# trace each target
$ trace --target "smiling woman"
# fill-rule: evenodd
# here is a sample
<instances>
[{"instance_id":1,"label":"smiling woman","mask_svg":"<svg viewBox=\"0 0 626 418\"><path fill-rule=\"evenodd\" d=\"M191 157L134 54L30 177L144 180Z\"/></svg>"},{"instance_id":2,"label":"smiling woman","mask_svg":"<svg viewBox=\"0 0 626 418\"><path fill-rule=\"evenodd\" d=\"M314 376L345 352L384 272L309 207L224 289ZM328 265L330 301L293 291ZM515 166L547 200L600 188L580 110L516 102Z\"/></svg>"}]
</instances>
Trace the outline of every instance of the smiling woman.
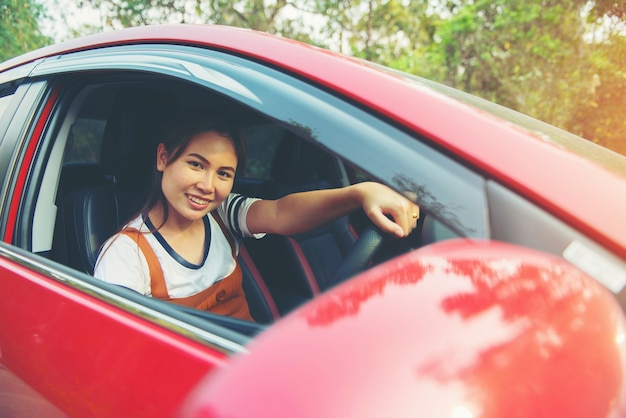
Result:
<instances>
[{"instance_id":1,"label":"smiling woman","mask_svg":"<svg viewBox=\"0 0 626 418\"><path fill-rule=\"evenodd\" d=\"M242 290L242 271L236 260L237 246L232 236L253 236L247 231L245 218L253 200L230 194L242 146L227 124L223 114L214 114L214 110L203 110L198 112L194 111L176 121L175 125L158 145L155 155L153 174L146 201L141 209L123 229L137 233L117 235L107 242L96 264L94 275L99 278L135 290L139 293L196 308L252 321ZM152 268L148 262L155 259L158 264ZM216 209L220 215L206 216ZM140 239L149 245L139 245Z\"/></svg>"}]
</instances>

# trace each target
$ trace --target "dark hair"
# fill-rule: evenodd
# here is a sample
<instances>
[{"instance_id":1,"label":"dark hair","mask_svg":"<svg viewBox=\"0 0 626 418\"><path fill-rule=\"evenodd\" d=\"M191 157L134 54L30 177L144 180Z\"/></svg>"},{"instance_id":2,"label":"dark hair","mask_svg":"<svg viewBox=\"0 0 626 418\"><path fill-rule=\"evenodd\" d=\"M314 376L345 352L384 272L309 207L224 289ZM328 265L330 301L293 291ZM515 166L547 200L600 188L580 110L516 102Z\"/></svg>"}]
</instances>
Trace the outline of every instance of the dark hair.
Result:
<instances>
[{"instance_id":1,"label":"dark hair","mask_svg":"<svg viewBox=\"0 0 626 418\"><path fill-rule=\"evenodd\" d=\"M222 112L211 109L196 109L189 112L173 117L160 142L163 143L169 157L167 166L179 158L193 137L204 132L215 132L231 140L235 149L237 160L237 172L240 172L245 162L245 150L244 145L237 131L233 127L227 115ZM166 199L161 188L162 173L154 165L145 203L138 213L145 219L148 215L149 211L154 208L157 204L161 203L164 212L160 225L155 225L155 229L159 229L167 220L169 213ZM156 148L153 149L155 160L156 162Z\"/></svg>"}]
</instances>

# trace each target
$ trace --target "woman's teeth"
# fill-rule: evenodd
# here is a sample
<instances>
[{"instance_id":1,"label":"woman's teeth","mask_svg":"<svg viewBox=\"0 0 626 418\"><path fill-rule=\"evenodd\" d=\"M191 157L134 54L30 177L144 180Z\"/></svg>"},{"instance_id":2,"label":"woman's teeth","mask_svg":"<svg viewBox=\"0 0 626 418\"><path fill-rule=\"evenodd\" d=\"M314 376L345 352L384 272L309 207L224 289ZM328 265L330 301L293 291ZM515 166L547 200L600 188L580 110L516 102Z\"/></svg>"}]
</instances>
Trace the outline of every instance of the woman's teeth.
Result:
<instances>
[{"instance_id":1,"label":"woman's teeth","mask_svg":"<svg viewBox=\"0 0 626 418\"><path fill-rule=\"evenodd\" d=\"M204 205L208 204L211 201L203 199L195 196L188 195L189 200L197 204Z\"/></svg>"}]
</instances>

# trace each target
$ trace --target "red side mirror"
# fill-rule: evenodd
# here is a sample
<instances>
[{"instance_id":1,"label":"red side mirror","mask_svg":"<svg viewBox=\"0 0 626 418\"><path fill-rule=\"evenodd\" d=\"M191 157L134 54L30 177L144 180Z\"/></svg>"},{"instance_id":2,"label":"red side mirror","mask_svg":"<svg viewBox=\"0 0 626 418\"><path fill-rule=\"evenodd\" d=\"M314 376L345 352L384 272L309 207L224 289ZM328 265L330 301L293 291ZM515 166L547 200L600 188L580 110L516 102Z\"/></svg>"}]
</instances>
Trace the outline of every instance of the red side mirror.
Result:
<instances>
[{"instance_id":1,"label":"red side mirror","mask_svg":"<svg viewBox=\"0 0 626 418\"><path fill-rule=\"evenodd\" d=\"M458 240L429 246L375 268L316 299L269 329L249 345L250 353L236 358L219 373L202 382L180 411L183 417L327 417L331 416L450 417L591 417L626 415L625 372L626 362L624 314L609 291L562 259L507 244Z\"/></svg>"}]
</instances>

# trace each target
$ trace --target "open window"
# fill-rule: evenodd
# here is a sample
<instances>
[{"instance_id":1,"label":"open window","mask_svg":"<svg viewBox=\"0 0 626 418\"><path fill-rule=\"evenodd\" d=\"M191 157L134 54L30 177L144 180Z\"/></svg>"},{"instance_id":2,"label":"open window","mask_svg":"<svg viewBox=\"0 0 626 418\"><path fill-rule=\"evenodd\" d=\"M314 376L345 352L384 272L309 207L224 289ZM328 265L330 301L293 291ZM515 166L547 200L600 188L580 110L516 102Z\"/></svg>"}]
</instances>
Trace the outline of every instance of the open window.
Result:
<instances>
[{"instance_id":1,"label":"open window","mask_svg":"<svg viewBox=\"0 0 626 418\"><path fill-rule=\"evenodd\" d=\"M154 50L153 46L111 48L108 57L116 56L116 61L102 60L100 55L89 51L67 56L64 65L73 62L74 73L57 75L60 94L37 162L43 175L32 201L32 234L23 236L23 246L82 273L91 274L101 243L138 211L155 158L155 150L165 121L173 114L200 106L217 108L228 113L246 143L247 162L238 174L234 191L254 197L277 198L291 192L343 186L368 179L379 181L418 201L422 209L423 222L411 238L392 242L373 260L374 264L434 241L462 236L487 237L484 185L481 177L384 119L324 90L278 71L222 53L175 46ZM250 257L251 273L261 276L281 316L333 285L332 277L368 223L360 212L318 230L295 237L271 237L243 243L243 254ZM57 72L55 61L40 65L34 74L43 76ZM106 191L106 200L93 199L87 209L82 202L96 191ZM258 322L273 322L271 314Z\"/></svg>"}]
</instances>

